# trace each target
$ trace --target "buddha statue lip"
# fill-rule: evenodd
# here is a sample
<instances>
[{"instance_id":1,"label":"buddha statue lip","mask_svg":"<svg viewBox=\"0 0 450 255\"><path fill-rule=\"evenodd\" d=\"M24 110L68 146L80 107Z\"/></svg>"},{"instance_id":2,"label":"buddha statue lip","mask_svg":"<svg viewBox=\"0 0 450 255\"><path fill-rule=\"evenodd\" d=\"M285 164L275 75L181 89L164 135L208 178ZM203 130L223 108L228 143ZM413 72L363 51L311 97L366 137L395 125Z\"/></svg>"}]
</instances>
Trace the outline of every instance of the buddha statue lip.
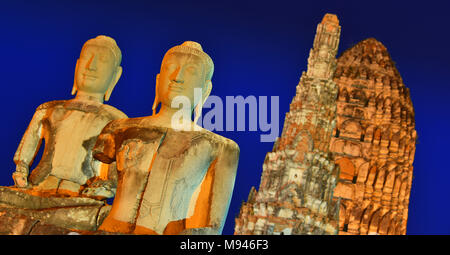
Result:
<instances>
[{"instance_id":1,"label":"buddha statue lip","mask_svg":"<svg viewBox=\"0 0 450 255\"><path fill-rule=\"evenodd\" d=\"M183 85L179 85L176 83L173 82L169 83L169 89L172 91L178 92L182 92L184 89Z\"/></svg>"},{"instance_id":2,"label":"buddha statue lip","mask_svg":"<svg viewBox=\"0 0 450 255\"><path fill-rule=\"evenodd\" d=\"M92 79L93 80L98 78L98 77L92 74L84 73L83 76L85 78Z\"/></svg>"}]
</instances>

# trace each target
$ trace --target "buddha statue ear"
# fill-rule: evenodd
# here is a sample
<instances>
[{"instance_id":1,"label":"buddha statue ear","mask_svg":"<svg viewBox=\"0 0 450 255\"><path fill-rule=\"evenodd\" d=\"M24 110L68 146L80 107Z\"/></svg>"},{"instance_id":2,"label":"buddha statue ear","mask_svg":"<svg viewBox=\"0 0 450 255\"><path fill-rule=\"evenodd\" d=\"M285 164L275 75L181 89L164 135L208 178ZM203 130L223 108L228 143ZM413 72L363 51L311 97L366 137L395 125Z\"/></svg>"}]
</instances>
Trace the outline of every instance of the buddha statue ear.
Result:
<instances>
[{"instance_id":1,"label":"buddha statue ear","mask_svg":"<svg viewBox=\"0 0 450 255\"><path fill-rule=\"evenodd\" d=\"M156 110L158 106L160 103L158 92L159 80L160 74L157 74L156 78L155 93L155 97L154 102L152 107L153 113L154 116L156 114Z\"/></svg>"},{"instance_id":2,"label":"buddha statue ear","mask_svg":"<svg viewBox=\"0 0 450 255\"><path fill-rule=\"evenodd\" d=\"M75 95L76 91L77 91L76 78L78 69L79 59L77 59L75 70L74 80L73 87L71 93L71 95Z\"/></svg>"},{"instance_id":3,"label":"buddha statue ear","mask_svg":"<svg viewBox=\"0 0 450 255\"><path fill-rule=\"evenodd\" d=\"M107 101L109 100L112 92L117 83L121 76L123 70L121 66L118 66L115 71L114 76L111 81L110 85L109 85L104 97L104 100Z\"/></svg>"},{"instance_id":4,"label":"buddha statue ear","mask_svg":"<svg viewBox=\"0 0 450 255\"><path fill-rule=\"evenodd\" d=\"M212 89L212 84L211 80L207 80L205 83L204 90L203 88L202 94L203 98L202 99L196 106L194 111L195 113L194 123L197 123L199 118L200 118L202 107L203 109L203 106L210 94Z\"/></svg>"},{"instance_id":5,"label":"buddha statue ear","mask_svg":"<svg viewBox=\"0 0 450 255\"><path fill-rule=\"evenodd\" d=\"M205 83L205 87L203 93L202 106L206 101L206 100L209 96L212 90L212 84L211 80L207 80Z\"/></svg>"}]
</instances>

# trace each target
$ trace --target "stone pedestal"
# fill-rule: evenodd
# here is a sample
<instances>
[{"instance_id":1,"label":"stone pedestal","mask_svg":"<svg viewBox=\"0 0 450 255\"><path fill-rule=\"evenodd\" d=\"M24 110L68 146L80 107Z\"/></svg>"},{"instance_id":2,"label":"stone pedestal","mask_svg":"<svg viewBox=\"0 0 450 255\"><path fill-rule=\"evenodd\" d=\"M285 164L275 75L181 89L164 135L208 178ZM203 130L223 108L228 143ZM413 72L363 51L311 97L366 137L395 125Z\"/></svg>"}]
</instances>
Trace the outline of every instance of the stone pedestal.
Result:
<instances>
[{"instance_id":1,"label":"stone pedestal","mask_svg":"<svg viewBox=\"0 0 450 255\"><path fill-rule=\"evenodd\" d=\"M31 190L19 189L8 187L0 187L0 234L20 234L24 235L33 234L67 234L71 232L77 232L82 233L96 230L110 210L110 206L103 201L82 197L63 197L45 196L45 194L37 194Z\"/></svg>"}]
</instances>

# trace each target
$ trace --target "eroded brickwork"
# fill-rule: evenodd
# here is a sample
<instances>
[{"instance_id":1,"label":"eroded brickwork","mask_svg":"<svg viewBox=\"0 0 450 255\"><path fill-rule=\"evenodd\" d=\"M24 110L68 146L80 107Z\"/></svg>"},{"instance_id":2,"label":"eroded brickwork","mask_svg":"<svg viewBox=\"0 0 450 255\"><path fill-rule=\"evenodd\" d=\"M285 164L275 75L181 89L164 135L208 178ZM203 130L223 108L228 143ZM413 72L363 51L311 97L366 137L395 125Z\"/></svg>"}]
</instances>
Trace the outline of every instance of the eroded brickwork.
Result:
<instances>
[{"instance_id":1,"label":"eroded brickwork","mask_svg":"<svg viewBox=\"0 0 450 255\"><path fill-rule=\"evenodd\" d=\"M338 210L338 205L333 199L333 191L336 185L339 171L329 150L330 139L335 126L337 87L333 80L334 73L336 66L336 55L339 42L340 30L339 21L335 15L327 14L318 26L313 48L310 53L307 72L303 72L294 97L290 105L290 110L286 115L284 126L281 137L276 140L273 150L266 155L259 191L252 189L247 202L243 204L239 216L236 220L235 234L337 234Z\"/></svg>"},{"instance_id":2,"label":"eroded brickwork","mask_svg":"<svg viewBox=\"0 0 450 255\"><path fill-rule=\"evenodd\" d=\"M340 234L405 234L411 185L415 145L417 135L415 129L414 112L408 89L405 85L386 48L376 40L371 38L361 42L344 52L338 59L334 80L339 87L339 91L337 103L337 123L330 145L330 149L335 155L336 162L340 167L340 179L333 196L341 198L339 222Z\"/></svg>"}]
</instances>

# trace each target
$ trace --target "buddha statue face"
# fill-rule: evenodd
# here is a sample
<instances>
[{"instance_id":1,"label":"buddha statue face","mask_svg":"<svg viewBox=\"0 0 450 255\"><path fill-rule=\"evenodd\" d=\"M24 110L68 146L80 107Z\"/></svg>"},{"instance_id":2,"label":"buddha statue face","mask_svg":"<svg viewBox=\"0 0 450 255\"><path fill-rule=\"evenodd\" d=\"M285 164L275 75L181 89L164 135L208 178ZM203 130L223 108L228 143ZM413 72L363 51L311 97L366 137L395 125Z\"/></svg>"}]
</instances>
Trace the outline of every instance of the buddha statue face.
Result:
<instances>
[{"instance_id":1,"label":"buddha statue face","mask_svg":"<svg viewBox=\"0 0 450 255\"><path fill-rule=\"evenodd\" d=\"M182 44L171 48L166 54L163 59L160 72L156 78L156 95L153 107L153 114L156 114L156 109L160 102L165 110L170 109L176 110L178 106L172 107L172 103L175 103L174 99L178 97L182 97L183 104L187 103L187 100L190 104L190 112L195 108L198 116L198 112L211 91L212 87L211 79L214 71L214 66L211 59L203 50L199 43L191 41L187 41ZM168 111L162 111L162 107L159 113L163 113ZM188 110L186 106L183 105L183 109Z\"/></svg>"},{"instance_id":2,"label":"buddha statue face","mask_svg":"<svg viewBox=\"0 0 450 255\"><path fill-rule=\"evenodd\" d=\"M184 96L188 98L193 108L200 102L194 102L194 92L196 88L201 89L203 95L206 87L210 86L210 81L206 79L206 69L201 58L192 54L175 52L170 54L164 59L158 79L157 92L161 103L168 107L171 107L172 100L177 96Z\"/></svg>"},{"instance_id":3,"label":"buddha statue face","mask_svg":"<svg viewBox=\"0 0 450 255\"><path fill-rule=\"evenodd\" d=\"M79 58L77 62L75 73L75 82L72 94L74 94L76 90L91 94L98 94L105 95L105 99L108 100L113 89L121 75L122 71L120 64L120 53L114 52L114 50L121 51L117 49L113 48L113 46L117 47L113 39L105 36L100 36L96 38L89 40L83 47ZM112 40L112 42L108 41L104 40Z\"/></svg>"}]
</instances>

